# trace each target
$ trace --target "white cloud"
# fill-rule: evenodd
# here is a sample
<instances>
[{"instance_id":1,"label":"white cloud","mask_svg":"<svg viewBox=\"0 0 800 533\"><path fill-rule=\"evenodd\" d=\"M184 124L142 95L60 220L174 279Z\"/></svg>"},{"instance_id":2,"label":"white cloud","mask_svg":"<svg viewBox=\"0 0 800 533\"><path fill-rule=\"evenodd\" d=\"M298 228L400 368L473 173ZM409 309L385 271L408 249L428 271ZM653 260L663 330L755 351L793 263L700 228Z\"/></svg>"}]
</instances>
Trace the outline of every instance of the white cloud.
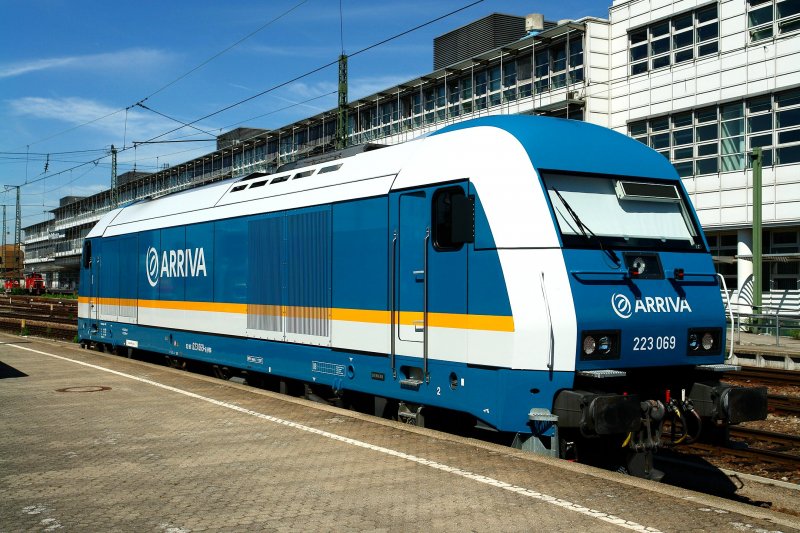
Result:
<instances>
[{"instance_id":1,"label":"white cloud","mask_svg":"<svg viewBox=\"0 0 800 533\"><path fill-rule=\"evenodd\" d=\"M55 98L33 97L24 97L7 101L11 114L39 119L54 120L75 126L82 125L110 135L120 144L124 135L128 144L133 140L142 141L178 127L178 123L141 109L136 108L126 111L111 107L93 100L76 97ZM210 128L199 124L195 126L208 131ZM182 133L197 132L187 127Z\"/></svg>"},{"instance_id":2,"label":"white cloud","mask_svg":"<svg viewBox=\"0 0 800 533\"><path fill-rule=\"evenodd\" d=\"M106 71L117 70L134 71L161 65L171 60L173 55L156 49L134 48L109 53L69 56L50 58L33 59L26 61L11 63L0 64L0 79L20 76L34 72L57 69L86 70L97 70Z\"/></svg>"},{"instance_id":3,"label":"white cloud","mask_svg":"<svg viewBox=\"0 0 800 533\"><path fill-rule=\"evenodd\" d=\"M297 58L311 58L324 59L330 61L336 60L340 52L337 46L305 46L301 45L295 46L282 46L260 45L256 44L243 47L241 51L268 56L266 57L275 56Z\"/></svg>"},{"instance_id":4,"label":"white cloud","mask_svg":"<svg viewBox=\"0 0 800 533\"><path fill-rule=\"evenodd\" d=\"M360 78L349 78L348 97L351 101L380 92L384 91L397 85L415 78L414 76L406 75L388 75L384 76L376 76ZM296 82L290 85L291 95L298 100L303 100L330 93L337 90L338 84L332 81L323 81L315 83Z\"/></svg>"}]
</instances>

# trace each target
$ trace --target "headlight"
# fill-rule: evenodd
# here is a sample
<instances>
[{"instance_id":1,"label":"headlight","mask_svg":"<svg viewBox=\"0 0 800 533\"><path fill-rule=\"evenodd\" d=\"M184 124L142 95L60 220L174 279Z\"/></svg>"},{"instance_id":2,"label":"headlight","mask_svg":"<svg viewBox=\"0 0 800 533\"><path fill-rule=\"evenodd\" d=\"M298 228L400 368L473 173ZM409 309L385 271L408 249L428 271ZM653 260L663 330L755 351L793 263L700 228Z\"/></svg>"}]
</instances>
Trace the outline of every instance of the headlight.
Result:
<instances>
[{"instance_id":1,"label":"headlight","mask_svg":"<svg viewBox=\"0 0 800 533\"><path fill-rule=\"evenodd\" d=\"M722 333L721 328L694 328L687 331L687 352L693 356L698 356L717 355L721 353Z\"/></svg>"},{"instance_id":2,"label":"headlight","mask_svg":"<svg viewBox=\"0 0 800 533\"><path fill-rule=\"evenodd\" d=\"M703 349L707 351L711 350L714 345L714 339L711 333L705 333L702 338L702 345Z\"/></svg>"},{"instance_id":3,"label":"headlight","mask_svg":"<svg viewBox=\"0 0 800 533\"><path fill-rule=\"evenodd\" d=\"M581 336L582 340L580 358L582 360L600 360L619 359L620 355L619 343L620 333L618 330L602 330L598 331L582 331Z\"/></svg>"},{"instance_id":4,"label":"headlight","mask_svg":"<svg viewBox=\"0 0 800 533\"><path fill-rule=\"evenodd\" d=\"M690 349L690 350L695 351L699 348L700 344L699 342L698 335L692 332L689 336L689 340L688 345Z\"/></svg>"},{"instance_id":5,"label":"headlight","mask_svg":"<svg viewBox=\"0 0 800 533\"><path fill-rule=\"evenodd\" d=\"M594 336L589 335L584 338L583 343L583 351L585 355L589 355L593 354L596 348L596 342Z\"/></svg>"},{"instance_id":6,"label":"headlight","mask_svg":"<svg viewBox=\"0 0 800 533\"><path fill-rule=\"evenodd\" d=\"M607 336L603 336L599 338L598 349L602 354L608 354L612 350L613 346L611 339Z\"/></svg>"}]
</instances>

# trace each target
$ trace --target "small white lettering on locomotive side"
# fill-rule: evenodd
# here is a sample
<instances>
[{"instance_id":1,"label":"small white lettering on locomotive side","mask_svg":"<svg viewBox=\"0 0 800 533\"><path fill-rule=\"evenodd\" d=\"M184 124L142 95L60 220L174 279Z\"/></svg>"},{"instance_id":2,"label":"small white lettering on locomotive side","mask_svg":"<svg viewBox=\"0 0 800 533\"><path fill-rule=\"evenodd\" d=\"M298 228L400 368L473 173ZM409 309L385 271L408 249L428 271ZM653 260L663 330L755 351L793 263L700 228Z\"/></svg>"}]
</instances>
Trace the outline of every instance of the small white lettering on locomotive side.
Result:
<instances>
[{"instance_id":1,"label":"small white lettering on locomotive side","mask_svg":"<svg viewBox=\"0 0 800 533\"><path fill-rule=\"evenodd\" d=\"M176 259L176 254L175 250L170 250L169 253L169 277L176 277L175 267Z\"/></svg>"},{"instance_id":2,"label":"small white lettering on locomotive side","mask_svg":"<svg viewBox=\"0 0 800 533\"><path fill-rule=\"evenodd\" d=\"M195 269L192 274L192 276L199 276L201 270L203 275L205 278L207 275L204 254L204 248L195 248Z\"/></svg>"},{"instance_id":3,"label":"small white lettering on locomotive side","mask_svg":"<svg viewBox=\"0 0 800 533\"><path fill-rule=\"evenodd\" d=\"M165 250L162 255L162 260L161 264L160 277L169 277L169 269L168 256L168 252Z\"/></svg>"},{"instance_id":4,"label":"small white lettering on locomotive side","mask_svg":"<svg viewBox=\"0 0 800 533\"><path fill-rule=\"evenodd\" d=\"M189 272L191 276L195 276L196 270L196 262L195 258L197 254L193 255L191 249L186 249L185 254L186 258L187 272Z\"/></svg>"},{"instance_id":5,"label":"small white lettering on locomotive side","mask_svg":"<svg viewBox=\"0 0 800 533\"><path fill-rule=\"evenodd\" d=\"M184 249L180 249L176 251L176 259L177 275L181 277L186 277L186 272L184 269Z\"/></svg>"}]
</instances>

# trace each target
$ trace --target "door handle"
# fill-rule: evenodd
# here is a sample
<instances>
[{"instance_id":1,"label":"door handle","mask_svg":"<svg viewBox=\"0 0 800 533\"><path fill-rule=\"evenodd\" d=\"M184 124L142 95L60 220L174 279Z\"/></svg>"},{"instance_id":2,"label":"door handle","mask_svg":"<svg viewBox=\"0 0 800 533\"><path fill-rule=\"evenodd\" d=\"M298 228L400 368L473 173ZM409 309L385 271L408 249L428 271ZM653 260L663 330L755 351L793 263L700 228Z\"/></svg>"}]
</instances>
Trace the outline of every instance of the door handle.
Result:
<instances>
[{"instance_id":1,"label":"door handle","mask_svg":"<svg viewBox=\"0 0 800 533\"><path fill-rule=\"evenodd\" d=\"M395 263L397 240L397 231L395 230L393 234L390 257L390 306L390 357L390 361L393 379L396 379L396 314L396 305L395 301L396 283L396 267Z\"/></svg>"},{"instance_id":2,"label":"door handle","mask_svg":"<svg viewBox=\"0 0 800 533\"><path fill-rule=\"evenodd\" d=\"M429 321L428 297L429 281L429 277L427 274L429 266L429 255L428 251L431 232L430 227L427 227L424 240L423 271L423 360L423 372L425 377L426 383L430 383L430 377L428 371L428 364L429 358L428 349L429 345L428 341Z\"/></svg>"}]
</instances>

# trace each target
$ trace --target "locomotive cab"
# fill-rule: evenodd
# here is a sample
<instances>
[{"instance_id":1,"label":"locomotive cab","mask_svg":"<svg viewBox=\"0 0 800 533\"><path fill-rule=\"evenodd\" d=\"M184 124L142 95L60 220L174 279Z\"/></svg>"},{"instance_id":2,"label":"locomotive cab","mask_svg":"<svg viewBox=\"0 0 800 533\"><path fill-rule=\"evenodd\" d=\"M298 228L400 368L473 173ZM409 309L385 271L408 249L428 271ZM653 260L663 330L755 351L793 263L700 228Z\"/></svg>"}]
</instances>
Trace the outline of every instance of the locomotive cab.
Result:
<instances>
[{"instance_id":1,"label":"locomotive cab","mask_svg":"<svg viewBox=\"0 0 800 533\"><path fill-rule=\"evenodd\" d=\"M725 322L719 284L704 238L684 191L679 181L564 173L542 172L542 180L558 228L577 311L576 373L575 388L556 395L553 413L559 417L559 428L584 438L605 438L623 450L626 470L643 477L660 478L660 473L652 467L652 451L697 439L702 431L766 417L766 389L738 387L721 384L714 373L734 368L724 364Z\"/></svg>"}]
</instances>

